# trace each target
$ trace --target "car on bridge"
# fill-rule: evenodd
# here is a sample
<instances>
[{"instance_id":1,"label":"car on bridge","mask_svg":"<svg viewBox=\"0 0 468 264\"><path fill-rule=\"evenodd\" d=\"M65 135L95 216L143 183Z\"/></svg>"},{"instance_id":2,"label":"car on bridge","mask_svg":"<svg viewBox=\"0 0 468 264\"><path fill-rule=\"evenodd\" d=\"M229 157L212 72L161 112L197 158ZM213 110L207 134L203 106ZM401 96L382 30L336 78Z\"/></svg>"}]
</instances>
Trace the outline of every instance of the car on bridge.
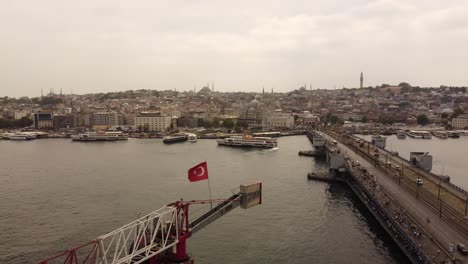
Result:
<instances>
[{"instance_id":1,"label":"car on bridge","mask_svg":"<svg viewBox=\"0 0 468 264\"><path fill-rule=\"evenodd\" d=\"M421 178L418 178L416 181L417 184L419 185L423 185L423 182Z\"/></svg>"},{"instance_id":2,"label":"car on bridge","mask_svg":"<svg viewBox=\"0 0 468 264\"><path fill-rule=\"evenodd\" d=\"M468 255L468 249L464 244L458 243L457 245L457 249L460 253L464 255Z\"/></svg>"}]
</instances>

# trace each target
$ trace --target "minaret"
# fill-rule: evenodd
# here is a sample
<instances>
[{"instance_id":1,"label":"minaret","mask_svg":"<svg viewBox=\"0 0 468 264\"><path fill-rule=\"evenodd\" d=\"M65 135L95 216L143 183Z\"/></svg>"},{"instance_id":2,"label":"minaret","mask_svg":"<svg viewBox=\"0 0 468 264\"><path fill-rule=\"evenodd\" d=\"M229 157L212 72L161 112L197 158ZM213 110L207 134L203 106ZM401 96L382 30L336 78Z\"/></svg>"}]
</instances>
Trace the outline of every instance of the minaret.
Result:
<instances>
[{"instance_id":1,"label":"minaret","mask_svg":"<svg viewBox=\"0 0 468 264\"><path fill-rule=\"evenodd\" d=\"M364 82L363 72L361 72L360 79L360 87L362 90L363 86L363 80Z\"/></svg>"},{"instance_id":2,"label":"minaret","mask_svg":"<svg viewBox=\"0 0 468 264\"><path fill-rule=\"evenodd\" d=\"M43 96L43 89L41 87L41 99Z\"/></svg>"},{"instance_id":3,"label":"minaret","mask_svg":"<svg viewBox=\"0 0 468 264\"><path fill-rule=\"evenodd\" d=\"M262 90L262 94L265 94L265 91L263 86Z\"/></svg>"}]
</instances>

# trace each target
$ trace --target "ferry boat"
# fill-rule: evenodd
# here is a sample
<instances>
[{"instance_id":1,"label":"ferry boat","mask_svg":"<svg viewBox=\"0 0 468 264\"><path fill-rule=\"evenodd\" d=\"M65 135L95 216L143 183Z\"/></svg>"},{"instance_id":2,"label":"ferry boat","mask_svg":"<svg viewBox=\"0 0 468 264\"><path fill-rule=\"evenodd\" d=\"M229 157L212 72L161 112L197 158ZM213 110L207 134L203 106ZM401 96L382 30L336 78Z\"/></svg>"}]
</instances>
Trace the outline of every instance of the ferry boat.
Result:
<instances>
[{"instance_id":1,"label":"ferry boat","mask_svg":"<svg viewBox=\"0 0 468 264\"><path fill-rule=\"evenodd\" d=\"M430 133L426 131L419 131L413 130L408 132L407 135L413 138L422 139L431 139L432 137Z\"/></svg>"},{"instance_id":2,"label":"ferry boat","mask_svg":"<svg viewBox=\"0 0 468 264\"><path fill-rule=\"evenodd\" d=\"M312 141L313 146L316 148L320 148L325 146L326 139L319 133L315 131L313 134Z\"/></svg>"},{"instance_id":3,"label":"ferry boat","mask_svg":"<svg viewBox=\"0 0 468 264\"><path fill-rule=\"evenodd\" d=\"M168 144L180 142L184 142L188 140L188 136L185 134L174 134L176 135L171 135L163 137L163 143Z\"/></svg>"},{"instance_id":4,"label":"ferry boat","mask_svg":"<svg viewBox=\"0 0 468 264\"><path fill-rule=\"evenodd\" d=\"M432 134L436 137L443 139L447 139L449 137L449 133L448 133L444 131L433 131Z\"/></svg>"},{"instance_id":5,"label":"ferry boat","mask_svg":"<svg viewBox=\"0 0 468 264\"><path fill-rule=\"evenodd\" d=\"M188 135L188 142L192 142L193 143L197 142L197 136L196 134L192 134L192 133Z\"/></svg>"},{"instance_id":6,"label":"ferry boat","mask_svg":"<svg viewBox=\"0 0 468 264\"><path fill-rule=\"evenodd\" d=\"M386 146L386 137L384 137L380 135L373 135L371 138L371 143L377 147L380 148L384 149Z\"/></svg>"},{"instance_id":7,"label":"ferry boat","mask_svg":"<svg viewBox=\"0 0 468 264\"><path fill-rule=\"evenodd\" d=\"M406 136L405 131L401 130L399 131L397 131L397 138L400 139L406 139Z\"/></svg>"},{"instance_id":8,"label":"ferry boat","mask_svg":"<svg viewBox=\"0 0 468 264\"><path fill-rule=\"evenodd\" d=\"M119 135L116 133L112 133L106 132L102 133L92 132L87 132L80 134L71 136L73 142L74 141L87 141L85 142L92 141L115 141L119 140ZM124 138L123 135L122 138Z\"/></svg>"},{"instance_id":9,"label":"ferry boat","mask_svg":"<svg viewBox=\"0 0 468 264\"><path fill-rule=\"evenodd\" d=\"M117 136L117 140L128 140L128 135L120 131L116 131L114 132L105 132L106 135L113 135Z\"/></svg>"},{"instance_id":10,"label":"ferry boat","mask_svg":"<svg viewBox=\"0 0 468 264\"><path fill-rule=\"evenodd\" d=\"M7 133L3 134L3 138L11 140L29 140L36 139L37 137L37 135L33 133L18 132L16 133Z\"/></svg>"},{"instance_id":11,"label":"ferry boat","mask_svg":"<svg viewBox=\"0 0 468 264\"><path fill-rule=\"evenodd\" d=\"M221 139L217 139L218 146L219 145L223 145L237 147L245 147L268 148L276 148L277 146L277 139L269 137L253 137L249 135L245 135L243 136L232 136L227 138Z\"/></svg>"}]
</instances>

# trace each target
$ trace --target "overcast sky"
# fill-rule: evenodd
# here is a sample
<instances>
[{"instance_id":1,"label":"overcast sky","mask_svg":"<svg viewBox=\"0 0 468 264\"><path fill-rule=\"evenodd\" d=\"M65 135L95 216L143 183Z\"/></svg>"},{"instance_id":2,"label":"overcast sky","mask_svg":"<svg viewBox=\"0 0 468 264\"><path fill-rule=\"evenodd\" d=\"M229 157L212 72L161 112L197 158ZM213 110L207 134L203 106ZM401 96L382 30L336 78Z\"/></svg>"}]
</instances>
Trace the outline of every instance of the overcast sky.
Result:
<instances>
[{"instance_id":1,"label":"overcast sky","mask_svg":"<svg viewBox=\"0 0 468 264\"><path fill-rule=\"evenodd\" d=\"M263 86L269 91L272 87L277 91L290 91L306 83L314 88L358 87L360 71L364 72L365 86L387 83L396 84L402 81L421 86L468 85L468 0L320 0L284 1L266 0L234 1L214 0L156 1L82 0L76 1L54 0L0 0L0 96L39 96L40 89L79 93L114 91L134 89L176 89L180 91L203 87L207 82L213 82L217 91L261 91Z\"/></svg>"}]
</instances>

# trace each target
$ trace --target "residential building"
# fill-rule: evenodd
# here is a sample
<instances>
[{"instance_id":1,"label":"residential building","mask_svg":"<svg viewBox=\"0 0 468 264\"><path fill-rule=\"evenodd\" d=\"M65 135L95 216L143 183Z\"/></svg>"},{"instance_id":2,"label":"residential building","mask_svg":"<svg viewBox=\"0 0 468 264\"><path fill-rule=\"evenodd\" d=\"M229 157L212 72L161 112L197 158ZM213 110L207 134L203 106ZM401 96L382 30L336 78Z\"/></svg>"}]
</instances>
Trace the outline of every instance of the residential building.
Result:
<instances>
[{"instance_id":1,"label":"residential building","mask_svg":"<svg viewBox=\"0 0 468 264\"><path fill-rule=\"evenodd\" d=\"M53 118L53 124L54 130L58 130L63 129L70 128L74 127L74 116L73 114L69 114L67 115L54 115Z\"/></svg>"},{"instance_id":2,"label":"residential building","mask_svg":"<svg viewBox=\"0 0 468 264\"><path fill-rule=\"evenodd\" d=\"M115 112L98 112L93 114L93 123L91 123L95 126L112 126L120 124L118 122L118 119L119 121L118 114Z\"/></svg>"},{"instance_id":3,"label":"residential building","mask_svg":"<svg viewBox=\"0 0 468 264\"><path fill-rule=\"evenodd\" d=\"M159 112L140 112L135 118L135 126L138 127L143 127L147 126L149 130L150 131L154 131L161 132L166 130L171 127L171 123L172 119L171 116L165 115L161 115L161 113Z\"/></svg>"},{"instance_id":4,"label":"residential building","mask_svg":"<svg viewBox=\"0 0 468 264\"><path fill-rule=\"evenodd\" d=\"M452 128L457 129L467 129L468 127L468 114L464 114L452 119Z\"/></svg>"}]
</instances>

